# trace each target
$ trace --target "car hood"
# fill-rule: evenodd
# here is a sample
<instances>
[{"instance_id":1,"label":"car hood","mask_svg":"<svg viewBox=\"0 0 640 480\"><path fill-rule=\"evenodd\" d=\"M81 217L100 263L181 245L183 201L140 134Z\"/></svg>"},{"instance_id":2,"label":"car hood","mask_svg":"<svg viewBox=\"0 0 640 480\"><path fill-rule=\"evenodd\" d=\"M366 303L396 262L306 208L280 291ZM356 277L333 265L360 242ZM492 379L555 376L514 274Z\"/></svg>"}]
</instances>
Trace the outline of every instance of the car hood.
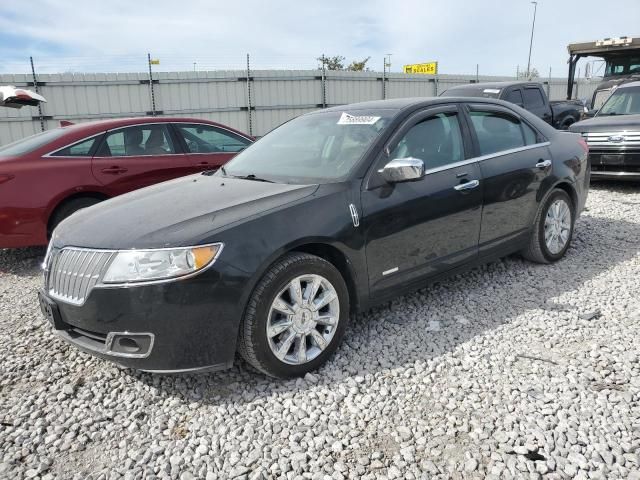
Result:
<instances>
[{"instance_id":1,"label":"car hood","mask_svg":"<svg viewBox=\"0 0 640 480\"><path fill-rule=\"evenodd\" d=\"M126 249L157 248L196 245L211 241L216 232L235 223L248 220L257 215L301 199L314 193L318 185L289 185L230 178L221 176L193 175L149 187L123 195L82 210L62 222L55 230L54 243L56 247L70 246L109 249Z\"/></svg>"},{"instance_id":2,"label":"car hood","mask_svg":"<svg viewBox=\"0 0 640 480\"><path fill-rule=\"evenodd\" d=\"M596 90L605 90L610 89L613 87L617 87L625 83L636 81L640 79L640 75L635 74L631 75L626 74L626 75L606 77L606 79L599 83Z\"/></svg>"},{"instance_id":3,"label":"car hood","mask_svg":"<svg viewBox=\"0 0 640 480\"><path fill-rule=\"evenodd\" d=\"M596 117L578 122L571 125L569 130L575 132L603 132L629 130L640 130L640 115L620 115L618 116L608 116Z\"/></svg>"}]
</instances>

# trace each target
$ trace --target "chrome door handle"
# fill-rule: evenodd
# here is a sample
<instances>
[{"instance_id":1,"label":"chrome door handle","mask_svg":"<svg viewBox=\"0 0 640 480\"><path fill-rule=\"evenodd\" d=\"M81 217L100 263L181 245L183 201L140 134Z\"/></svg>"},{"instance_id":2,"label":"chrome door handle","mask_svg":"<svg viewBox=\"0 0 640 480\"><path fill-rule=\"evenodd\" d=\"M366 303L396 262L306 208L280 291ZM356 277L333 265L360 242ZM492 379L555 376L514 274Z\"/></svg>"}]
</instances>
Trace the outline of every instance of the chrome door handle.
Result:
<instances>
[{"instance_id":1,"label":"chrome door handle","mask_svg":"<svg viewBox=\"0 0 640 480\"><path fill-rule=\"evenodd\" d=\"M544 160L544 161L537 162L535 166L538 168L543 169L548 167L551 166L552 162L551 160Z\"/></svg>"},{"instance_id":2,"label":"chrome door handle","mask_svg":"<svg viewBox=\"0 0 640 480\"><path fill-rule=\"evenodd\" d=\"M479 186L480 182L477 180L473 180L460 184L453 187L456 191L463 191L473 189Z\"/></svg>"}]
</instances>

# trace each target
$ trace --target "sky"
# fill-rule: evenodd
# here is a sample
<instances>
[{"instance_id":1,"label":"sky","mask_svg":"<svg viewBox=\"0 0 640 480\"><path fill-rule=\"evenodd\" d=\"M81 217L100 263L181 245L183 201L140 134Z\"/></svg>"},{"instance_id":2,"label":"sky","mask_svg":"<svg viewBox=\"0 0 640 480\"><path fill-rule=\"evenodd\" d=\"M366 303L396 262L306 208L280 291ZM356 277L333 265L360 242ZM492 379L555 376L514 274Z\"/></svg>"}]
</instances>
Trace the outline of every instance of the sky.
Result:
<instances>
[{"instance_id":1,"label":"sky","mask_svg":"<svg viewBox=\"0 0 640 480\"><path fill-rule=\"evenodd\" d=\"M439 73L473 74L478 66L480 75L515 75L517 69L526 69L534 7L529 0L317 0L311 1L297 0L181 0L31 0L27 2L0 2L0 73L26 73L31 55L38 73L71 72L117 72L146 71L147 53L161 61L154 69L160 71L237 69L246 67L246 53L250 54L252 68L310 69L317 66L316 58L323 54L345 56L348 62L370 57L368 67L381 72L385 54L391 54L391 71L401 71L403 64L439 61ZM603 9L603 0L540 0L538 4L531 64L546 78L551 67L553 77L567 76L567 43L625 35L640 36L640 0L619 0Z\"/></svg>"}]
</instances>

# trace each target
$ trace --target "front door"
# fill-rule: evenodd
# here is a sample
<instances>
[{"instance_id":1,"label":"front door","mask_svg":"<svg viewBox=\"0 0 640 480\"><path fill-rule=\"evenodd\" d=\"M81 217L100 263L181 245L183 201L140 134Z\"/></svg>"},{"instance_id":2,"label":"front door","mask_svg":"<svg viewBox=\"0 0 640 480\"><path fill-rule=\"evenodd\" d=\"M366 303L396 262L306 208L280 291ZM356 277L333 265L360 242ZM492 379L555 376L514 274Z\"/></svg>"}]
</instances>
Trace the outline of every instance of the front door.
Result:
<instances>
[{"instance_id":1,"label":"front door","mask_svg":"<svg viewBox=\"0 0 640 480\"><path fill-rule=\"evenodd\" d=\"M432 275L449 270L476 257L481 217L482 195L482 181L477 163L469 159L471 150L464 124L456 106L447 106L420 112L403 125L391 141L389 155L382 155L376 166L377 170L393 159L410 157L423 160L426 169L424 177L416 181L388 184L375 171L362 194L363 222L367 242L366 249L371 294L375 295L402 284L406 285Z\"/></svg>"},{"instance_id":2,"label":"front door","mask_svg":"<svg viewBox=\"0 0 640 480\"><path fill-rule=\"evenodd\" d=\"M185 154L181 154L167 123L154 123L126 127L107 132L92 161L92 171L97 180L107 188L110 195L116 195L192 173L190 161Z\"/></svg>"}]
</instances>

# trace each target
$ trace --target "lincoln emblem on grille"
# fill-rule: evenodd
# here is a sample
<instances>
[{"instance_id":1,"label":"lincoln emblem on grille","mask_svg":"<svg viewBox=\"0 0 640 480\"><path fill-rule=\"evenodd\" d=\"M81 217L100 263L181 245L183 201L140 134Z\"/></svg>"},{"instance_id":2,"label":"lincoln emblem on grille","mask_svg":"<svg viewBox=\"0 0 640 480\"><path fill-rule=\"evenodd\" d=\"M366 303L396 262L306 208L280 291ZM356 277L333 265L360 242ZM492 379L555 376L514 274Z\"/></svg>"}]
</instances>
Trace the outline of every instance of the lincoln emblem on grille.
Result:
<instances>
[{"instance_id":1,"label":"lincoln emblem on grille","mask_svg":"<svg viewBox=\"0 0 640 480\"><path fill-rule=\"evenodd\" d=\"M623 142L625 139L625 137L621 135L613 135L608 137L608 141L612 143L616 143Z\"/></svg>"}]
</instances>

